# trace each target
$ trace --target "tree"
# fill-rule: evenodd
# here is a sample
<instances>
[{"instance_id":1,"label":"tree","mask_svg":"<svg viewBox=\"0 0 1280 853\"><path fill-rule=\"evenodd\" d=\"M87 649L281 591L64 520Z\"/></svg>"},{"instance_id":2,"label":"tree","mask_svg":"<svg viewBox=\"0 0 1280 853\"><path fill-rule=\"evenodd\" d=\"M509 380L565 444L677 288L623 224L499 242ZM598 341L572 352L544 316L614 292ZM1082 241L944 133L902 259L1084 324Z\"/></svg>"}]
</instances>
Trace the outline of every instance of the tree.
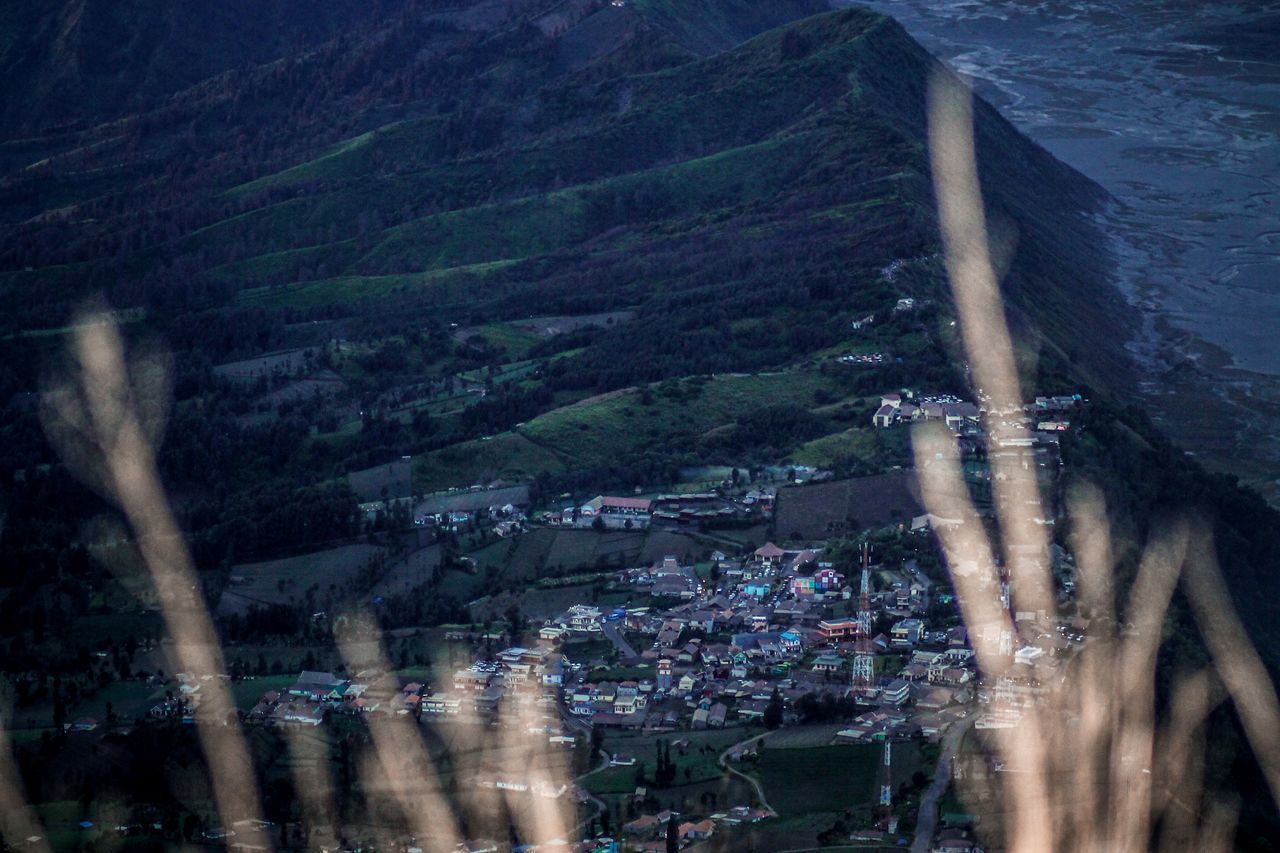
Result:
<instances>
[{"instance_id":1,"label":"tree","mask_svg":"<svg viewBox=\"0 0 1280 853\"><path fill-rule=\"evenodd\" d=\"M591 743L590 762L593 767L599 758L603 741L603 729L597 727L593 727L591 732L590 745Z\"/></svg>"},{"instance_id":2,"label":"tree","mask_svg":"<svg viewBox=\"0 0 1280 853\"><path fill-rule=\"evenodd\" d=\"M778 689L774 688L763 716L763 720L767 729L773 730L778 728L782 725L783 707L783 701L780 693Z\"/></svg>"},{"instance_id":3,"label":"tree","mask_svg":"<svg viewBox=\"0 0 1280 853\"><path fill-rule=\"evenodd\" d=\"M667 853L678 853L680 848L679 837L678 818L673 814L668 820L667 824L666 839L666 849Z\"/></svg>"}]
</instances>

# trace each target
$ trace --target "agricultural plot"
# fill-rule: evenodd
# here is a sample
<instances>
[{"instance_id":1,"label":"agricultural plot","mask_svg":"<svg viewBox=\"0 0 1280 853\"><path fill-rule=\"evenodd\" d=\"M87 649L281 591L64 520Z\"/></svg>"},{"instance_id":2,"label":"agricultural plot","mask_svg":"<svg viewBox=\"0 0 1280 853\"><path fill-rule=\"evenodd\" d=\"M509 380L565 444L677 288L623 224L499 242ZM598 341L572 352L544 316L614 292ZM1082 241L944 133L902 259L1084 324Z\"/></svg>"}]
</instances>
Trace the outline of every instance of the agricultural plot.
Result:
<instances>
[{"instance_id":1,"label":"agricultural plot","mask_svg":"<svg viewBox=\"0 0 1280 853\"><path fill-rule=\"evenodd\" d=\"M492 346L500 348L512 359L522 359L532 347L539 342L540 337L536 332L507 323L495 323L481 326L471 327L456 330L452 337L457 342L464 343L475 337L479 337Z\"/></svg>"},{"instance_id":2,"label":"agricultural plot","mask_svg":"<svg viewBox=\"0 0 1280 853\"><path fill-rule=\"evenodd\" d=\"M329 278L250 288L237 292L237 302L243 304L273 306L310 307L348 300L382 297L419 291L428 291L442 301L453 300L462 303L475 286L484 282L488 275L511 265L512 261L496 260L413 273L401 273L386 275L346 275ZM283 254L289 259L279 262L274 255L250 259L242 270L254 271L260 264L268 270L274 267L285 268L305 259L305 253L312 252L343 258L354 245L354 240L340 242Z\"/></svg>"},{"instance_id":3,"label":"agricultural plot","mask_svg":"<svg viewBox=\"0 0 1280 853\"><path fill-rule=\"evenodd\" d=\"M504 433L487 440L480 439L464 442L418 457L415 463L415 484L423 491L491 481L498 478L519 479L531 477L541 471L559 473L566 469L565 462L557 453L515 433Z\"/></svg>"},{"instance_id":4,"label":"agricultural plot","mask_svg":"<svg viewBox=\"0 0 1280 853\"><path fill-rule=\"evenodd\" d=\"M469 512L496 506L500 507L509 504L520 506L527 505L529 497L528 486L520 485L505 488L446 492L428 495L415 507L414 514L433 514L453 511Z\"/></svg>"},{"instance_id":5,"label":"agricultural plot","mask_svg":"<svg viewBox=\"0 0 1280 853\"><path fill-rule=\"evenodd\" d=\"M164 696L164 689L147 683L141 680L128 681L117 681L95 690L82 698L74 708L69 709L67 717L70 721L82 717L90 717L103 723L107 719L108 707L119 719L132 720L146 713L149 707Z\"/></svg>"},{"instance_id":6,"label":"agricultural plot","mask_svg":"<svg viewBox=\"0 0 1280 853\"><path fill-rule=\"evenodd\" d=\"M422 549L391 565L384 575L368 592L368 596L389 598L399 595L406 595L430 581L441 563L442 549L437 544Z\"/></svg>"},{"instance_id":7,"label":"agricultural plot","mask_svg":"<svg viewBox=\"0 0 1280 853\"><path fill-rule=\"evenodd\" d=\"M800 748L777 748L771 742L760 754L758 773L770 804L783 817L822 812L840 812L846 809L870 805L877 800L881 775L882 747L878 744L841 745ZM892 748L892 783L895 789L923 766L919 750L914 743L893 743Z\"/></svg>"},{"instance_id":8,"label":"agricultural plot","mask_svg":"<svg viewBox=\"0 0 1280 853\"><path fill-rule=\"evenodd\" d=\"M515 538L497 541L473 552L469 555L480 567L494 567L502 570L506 576L516 579L532 580L540 576L547 564L547 556L554 545L558 532L550 529L536 529Z\"/></svg>"},{"instance_id":9,"label":"agricultural plot","mask_svg":"<svg viewBox=\"0 0 1280 853\"><path fill-rule=\"evenodd\" d=\"M215 374L232 380L249 381L273 375L289 375L305 367L308 351L304 349L293 349L268 354L248 359L218 365L213 368Z\"/></svg>"},{"instance_id":10,"label":"agricultural plot","mask_svg":"<svg viewBox=\"0 0 1280 853\"><path fill-rule=\"evenodd\" d=\"M268 407L273 409L287 403L311 399L318 397L330 397L341 393L346 390L347 384L341 377L331 371L322 371L310 377L290 382L279 388L262 395L255 400L255 405Z\"/></svg>"},{"instance_id":11,"label":"agricultural plot","mask_svg":"<svg viewBox=\"0 0 1280 853\"><path fill-rule=\"evenodd\" d=\"M513 382L529 376L535 372L539 364L537 360L522 360L500 364L492 369L482 368L477 368L457 374L457 378L470 383L482 383L489 379L496 384Z\"/></svg>"},{"instance_id":12,"label":"agricultural plot","mask_svg":"<svg viewBox=\"0 0 1280 853\"><path fill-rule=\"evenodd\" d=\"M611 465L628 454L650 450L669 453L672 448L694 448L701 439L718 428L729 428L739 416L765 405L810 408L819 390L838 396L842 394L835 380L816 372L801 370L767 374L716 376L657 386L647 397L635 388L595 396L541 415L519 429L520 434L564 458L585 465Z\"/></svg>"},{"instance_id":13,"label":"agricultural plot","mask_svg":"<svg viewBox=\"0 0 1280 853\"><path fill-rule=\"evenodd\" d=\"M769 530L765 524L758 524L744 528L731 528L715 531L715 537L717 541L731 542L737 547L753 550L769 538Z\"/></svg>"},{"instance_id":14,"label":"agricultural plot","mask_svg":"<svg viewBox=\"0 0 1280 853\"><path fill-rule=\"evenodd\" d=\"M819 540L853 529L910 522L912 518L924 512L918 481L913 471L899 471L865 477L780 489L777 501L776 528L780 537L788 539Z\"/></svg>"},{"instance_id":15,"label":"agricultural plot","mask_svg":"<svg viewBox=\"0 0 1280 853\"><path fill-rule=\"evenodd\" d=\"M650 563L659 560L668 555L674 555L686 561L694 558L705 550L696 540L687 535L661 530L650 530L645 538L638 557L638 564Z\"/></svg>"},{"instance_id":16,"label":"agricultural plot","mask_svg":"<svg viewBox=\"0 0 1280 853\"><path fill-rule=\"evenodd\" d=\"M835 465L838 461L852 457L872 464L877 456L877 444L874 429L868 428L854 428L813 440L801 446L791 453L790 458L795 464L821 468L829 468Z\"/></svg>"},{"instance_id":17,"label":"agricultural plot","mask_svg":"<svg viewBox=\"0 0 1280 853\"><path fill-rule=\"evenodd\" d=\"M445 573L439 588L439 593L449 595L457 600L465 602L470 600L480 593L484 578L469 572L453 569Z\"/></svg>"},{"instance_id":18,"label":"agricultural plot","mask_svg":"<svg viewBox=\"0 0 1280 853\"><path fill-rule=\"evenodd\" d=\"M385 498L404 498L412 495L412 461L408 459L400 459L388 463L348 473L347 478L349 484L360 500L364 502L379 500Z\"/></svg>"},{"instance_id":19,"label":"agricultural plot","mask_svg":"<svg viewBox=\"0 0 1280 853\"><path fill-rule=\"evenodd\" d=\"M825 746L831 744L840 730L848 728L848 723L832 723L794 726L779 730L769 735L768 746L775 749L792 748L804 748Z\"/></svg>"},{"instance_id":20,"label":"agricultural plot","mask_svg":"<svg viewBox=\"0 0 1280 853\"><path fill-rule=\"evenodd\" d=\"M551 588L534 588L526 589L513 596L508 595L482 599L474 603L472 609L473 617L499 619L504 617L507 607L513 603L526 618L533 620L547 619L562 613L574 604L590 601L593 589L589 584Z\"/></svg>"},{"instance_id":21,"label":"agricultural plot","mask_svg":"<svg viewBox=\"0 0 1280 853\"><path fill-rule=\"evenodd\" d=\"M595 531L563 530L557 531L553 544L547 556L547 566L569 569L596 565L617 564L628 561L629 554L638 554L646 539L645 533L607 532L602 534Z\"/></svg>"},{"instance_id":22,"label":"agricultural plot","mask_svg":"<svg viewBox=\"0 0 1280 853\"><path fill-rule=\"evenodd\" d=\"M331 585L342 586L355 578L373 556L384 549L366 544L350 544L329 550L269 561L238 565L231 569L231 581L224 590L218 608L218 615L243 614L254 606L288 603L301 600L309 588L327 589Z\"/></svg>"},{"instance_id":23,"label":"agricultural plot","mask_svg":"<svg viewBox=\"0 0 1280 853\"><path fill-rule=\"evenodd\" d=\"M471 555L480 565L500 567L508 579L531 579L559 576L598 566L638 565L660 559L668 554L688 559L702 552L703 546L687 535L658 530L644 531L598 531L587 529L567 529L539 528L511 540L497 542L475 552Z\"/></svg>"},{"instance_id":24,"label":"agricultural plot","mask_svg":"<svg viewBox=\"0 0 1280 853\"><path fill-rule=\"evenodd\" d=\"M625 322L633 318L635 311L625 311L610 312L586 315L541 317L515 321L508 324L512 327L542 337L550 337L590 326L602 327Z\"/></svg>"}]
</instances>

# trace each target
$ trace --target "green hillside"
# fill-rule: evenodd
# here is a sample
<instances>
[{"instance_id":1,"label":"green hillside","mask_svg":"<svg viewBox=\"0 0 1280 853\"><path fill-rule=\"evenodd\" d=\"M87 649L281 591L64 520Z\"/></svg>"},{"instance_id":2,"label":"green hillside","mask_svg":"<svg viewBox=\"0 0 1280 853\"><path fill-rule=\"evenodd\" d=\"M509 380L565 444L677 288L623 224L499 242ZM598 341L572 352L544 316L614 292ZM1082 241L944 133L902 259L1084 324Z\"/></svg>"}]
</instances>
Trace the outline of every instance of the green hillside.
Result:
<instances>
[{"instance_id":1,"label":"green hillside","mask_svg":"<svg viewBox=\"0 0 1280 853\"><path fill-rule=\"evenodd\" d=\"M341 513L343 475L413 454L418 486L444 489L502 476L582 489L669 481L681 466L814 463L856 473L902 462L902 447L865 436L875 395L908 384L935 392L964 392L939 249L924 131L925 83L938 64L893 21L858 8L826 13L812 0L723 0L449 5L433 1L362 17L335 6L286 48L278 32L250 45L241 67L197 83L112 124L58 133L39 146L11 139L0 191L0 399L11 400L2 462L10 471L55 461L21 395L39 382L36 367L57 354L73 307L94 292L130 314L130 335L157 336L175 350L177 407L161 461L191 516L202 555L306 543L312 504ZM1126 312L1109 285L1093 214L1103 193L1021 136L990 107L977 106L978 149L991 219L1017 236L1004 284L1030 384L1124 389ZM838 361L843 352L880 353L880 362L853 368ZM169 45L130 53L139 64L168 62ZM921 306L910 313L890 310L907 295ZM849 322L871 314L875 325L855 332ZM226 26L206 20L211 39L226 36ZM76 31L96 33L98 9ZM342 35L310 44L340 22Z\"/></svg>"}]
</instances>

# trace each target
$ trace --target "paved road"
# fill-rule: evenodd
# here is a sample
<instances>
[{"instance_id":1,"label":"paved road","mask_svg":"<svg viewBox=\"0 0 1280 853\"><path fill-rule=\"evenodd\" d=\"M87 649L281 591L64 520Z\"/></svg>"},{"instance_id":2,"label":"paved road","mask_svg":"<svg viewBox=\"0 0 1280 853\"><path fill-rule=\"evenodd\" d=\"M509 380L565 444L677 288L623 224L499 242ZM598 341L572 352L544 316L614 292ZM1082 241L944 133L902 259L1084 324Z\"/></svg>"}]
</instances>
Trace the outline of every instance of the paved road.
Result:
<instances>
[{"instance_id":1,"label":"paved road","mask_svg":"<svg viewBox=\"0 0 1280 853\"><path fill-rule=\"evenodd\" d=\"M618 623L606 621L601 623L602 632L613 644L618 652L622 662L638 659L640 656L624 637L618 627Z\"/></svg>"},{"instance_id":2,"label":"paved road","mask_svg":"<svg viewBox=\"0 0 1280 853\"><path fill-rule=\"evenodd\" d=\"M589 739L593 728L590 722L590 720L570 713L564 704L563 699L557 696L557 710L562 721L568 726L586 735Z\"/></svg>"},{"instance_id":3,"label":"paved road","mask_svg":"<svg viewBox=\"0 0 1280 853\"><path fill-rule=\"evenodd\" d=\"M930 848L938 817L938 802L950 785L952 763L964 736L972 726L977 716L971 712L969 717L953 725L945 734L942 741L942 747L933 781L922 797L919 808L915 838L911 847L912 853L927 853Z\"/></svg>"},{"instance_id":4,"label":"paved road","mask_svg":"<svg viewBox=\"0 0 1280 853\"><path fill-rule=\"evenodd\" d=\"M758 780L738 770L730 765L727 760L728 754L735 749L760 740L767 736L771 732L765 732L730 746L721 753L718 759L719 764L731 773L741 778L751 785L754 790L761 807L766 810L773 811L765 797L763 789Z\"/></svg>"}]
</instances>

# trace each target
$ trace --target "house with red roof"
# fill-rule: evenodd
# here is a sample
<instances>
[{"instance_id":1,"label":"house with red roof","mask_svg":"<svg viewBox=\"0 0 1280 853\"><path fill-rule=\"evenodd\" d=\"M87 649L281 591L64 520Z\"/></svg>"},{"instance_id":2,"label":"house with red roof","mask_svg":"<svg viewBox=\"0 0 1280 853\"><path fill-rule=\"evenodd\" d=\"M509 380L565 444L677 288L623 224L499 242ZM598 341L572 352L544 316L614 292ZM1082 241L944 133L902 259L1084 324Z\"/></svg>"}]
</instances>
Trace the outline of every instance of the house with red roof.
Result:
<instances>
[{"instance_id":1,"label":"house with red roof","mask_svg":"<svg viewBox=\"0 0 1280 853\"><path fill-rule=\"evenodd\" d=\"M772 542L768 542L753 552L753 557L761 562L773 565L780 565L785 555L785 551Z\"/></svg>"}]
</instances>

